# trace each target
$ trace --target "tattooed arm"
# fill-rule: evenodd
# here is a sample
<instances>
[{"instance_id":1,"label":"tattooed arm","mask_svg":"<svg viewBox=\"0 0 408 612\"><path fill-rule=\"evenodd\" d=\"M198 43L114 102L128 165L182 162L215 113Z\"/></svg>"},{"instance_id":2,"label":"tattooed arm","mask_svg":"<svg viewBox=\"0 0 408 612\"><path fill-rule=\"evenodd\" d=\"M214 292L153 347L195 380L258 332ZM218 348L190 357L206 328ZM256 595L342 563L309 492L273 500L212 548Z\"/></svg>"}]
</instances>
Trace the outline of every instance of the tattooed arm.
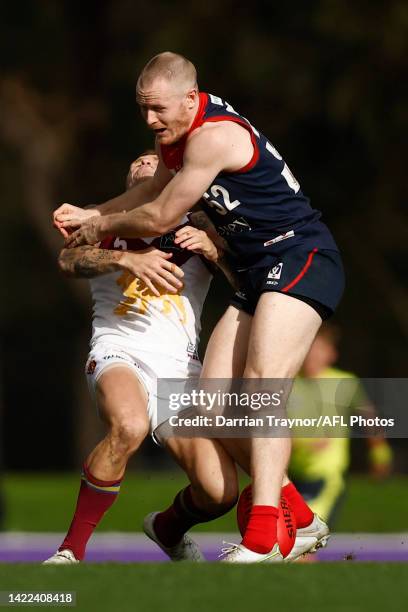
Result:
<instances>
[{"instance_id":1,"label":"tattooed arm","mask_svg":"<svg viewBox=\"0 0 408 612\"><path fill-rule=\"evenodd\" d=\"M83 278L91 278L117 271L127 271L143 281L155 295L159 296L160 292L156 289L156 285L170 293L176 293L182 286L181 279L184 275L183 271L175 264L167 261L172 257L172 253L166 253L151 247L137 252L102 249L93 246L86 245L71 249L62 249L58 261L60 270L68 277Z\"/></svg>"},{"instance_id":2,"label":"tattooed arm","mask_svg":"<svg viewBox=\"0 0 408 612\"><path fill-rule=\"evenodd\" d=\"M123 251L107 250L92 246L86 245L73 249L62 249L58 261L59 268L65 276L79 278L91 278L123 269L123 264L121 267L120 262L123 257Z\"/></svg>"}]
</instances>

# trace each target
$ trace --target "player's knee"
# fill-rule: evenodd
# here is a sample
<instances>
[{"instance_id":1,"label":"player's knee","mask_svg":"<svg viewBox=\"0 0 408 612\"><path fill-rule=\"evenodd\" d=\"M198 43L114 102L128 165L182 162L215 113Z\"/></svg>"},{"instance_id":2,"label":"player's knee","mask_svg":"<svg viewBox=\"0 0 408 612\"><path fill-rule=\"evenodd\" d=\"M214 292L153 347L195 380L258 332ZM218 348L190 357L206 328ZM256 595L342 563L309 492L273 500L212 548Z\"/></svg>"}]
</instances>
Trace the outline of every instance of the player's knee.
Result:
<instances>
[{"instance_id":1,"label":"player's knee","mask_svg":"<svg viewBox=\"0 0 408 612\"><path fill-rule=\"evenodd\" d=\"M139 418L132 418L119 421L112 426L111 433L112 442L117 451L126 455L131 454L137 450L149 432L149 424L147 419Z\"/></svg>"}]
</instances>

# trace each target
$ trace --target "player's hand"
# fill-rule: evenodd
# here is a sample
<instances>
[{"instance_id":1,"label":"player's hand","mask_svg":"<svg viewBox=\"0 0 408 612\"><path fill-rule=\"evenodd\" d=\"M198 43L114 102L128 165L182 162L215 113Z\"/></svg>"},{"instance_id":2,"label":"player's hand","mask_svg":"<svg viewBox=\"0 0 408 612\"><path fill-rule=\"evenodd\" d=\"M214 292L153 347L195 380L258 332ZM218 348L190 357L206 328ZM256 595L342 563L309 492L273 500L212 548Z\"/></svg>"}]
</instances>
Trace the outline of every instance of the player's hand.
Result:
<instances>
[{"instance_id":1,"label":"player's hand","mask_svg":"<svg viewBox=\"0 0 408 612\"><path fill-rule=\"evenodd\" d=\"M70 233L71 234L74 229L78 228L83 220L88 219L94 216L100 216L100 211L92 208L85 209L72 205L68 203L64 203L53 212L53 224L66 239Z\"/></svg>"},{"instance_id":2,"label":"player's hand","mask_svg":"<svg viewBox=\"0 0 408 612\"><path fill-rule=\"evenodd\" d=\"M181 247L202 255L212 262L216 263L218 259L218 253L217 249L212 241L204 231L188 225L183 227L176 232L174 242Z\"/></svg>"},{"instance_id":3,"label":"player's hand","mask_svg":"<svg viewBox=\"0 0 408 612\"><path fill-rule=\"evenodd\" d=\"M82 221L81 219L79 222L80 227L68 235L65 240L65 244L66 248L72 248L84 245L96 245L103 237L100 228L101 217L93 215Z\"/></svg>"},{"instance_id":4,"label":"player's hand","mask_svg":"<svg viewBox=\"0 0 408 612\"><path fill-rule=\"evenodd\" d=\"M150 248L145 250L136 252L126 251L123 254L119 264L141 280L147 285L154 295L159 297L163 292L175 294L184 286L180 279L184 277L184 272L175 264L168 261L172 256L172 253L166 253L154 248ZM156 287L161 287L161 293Z\"/></svg>"}]
</instances>

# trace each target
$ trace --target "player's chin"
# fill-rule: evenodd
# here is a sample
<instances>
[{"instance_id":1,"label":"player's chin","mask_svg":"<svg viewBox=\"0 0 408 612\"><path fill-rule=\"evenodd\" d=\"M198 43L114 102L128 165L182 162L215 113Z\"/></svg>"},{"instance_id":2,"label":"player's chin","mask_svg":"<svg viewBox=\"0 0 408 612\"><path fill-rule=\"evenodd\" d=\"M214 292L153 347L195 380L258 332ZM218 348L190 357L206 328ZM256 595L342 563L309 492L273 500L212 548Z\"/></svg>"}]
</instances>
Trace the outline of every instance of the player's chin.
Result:
<instances>
[{"instance_id":1,"label":"player's chin","mask_svg":"<svg viewBox=\"0 0 408 612\"><path fill-rule=\"evenodd\" d=\"M150 168L146 166L146 167L141 168L138 172L136 172L132 178L131 184L132 186L139 181L144 179L149 178L154 175L154 173L151 168Z\"/></svg>"},{"instance_id":2,"label":"player's chin","mask_svg":"<svg viewBox=\"0 0 408 612\"><path fill-rule=\"evenodd\" d=\"M177 140L177 139L172 132L167 129L166 129L162 131L157 131L156 134L157 141L161 144L165 145L169 145L174 144Z\"/></svg>"}]
</instances>

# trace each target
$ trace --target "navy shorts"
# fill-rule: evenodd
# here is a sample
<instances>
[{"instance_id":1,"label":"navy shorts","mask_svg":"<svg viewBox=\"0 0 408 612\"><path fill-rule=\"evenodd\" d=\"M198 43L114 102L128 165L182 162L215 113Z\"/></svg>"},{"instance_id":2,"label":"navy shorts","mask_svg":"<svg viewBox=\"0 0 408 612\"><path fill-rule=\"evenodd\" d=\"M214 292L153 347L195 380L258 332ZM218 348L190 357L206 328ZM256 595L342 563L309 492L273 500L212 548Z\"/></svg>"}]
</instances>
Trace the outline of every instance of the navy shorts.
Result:
<instances>
[{"instance_id":1,"label":"navy shorts","mask_svg":"<svg viewBox=\"0 0 408 612\"><path fill-rule=\"evenodd\" d=\"M307 303L315 309L324 321L331 316L335 310L340 300L344 290L344 272L340 254L336 250L312 249L298 244L286 250L278 256L271 256L267 266L259 267L253 267L240 273L240 290L235 294L230 303L237 308L253 316L259 298L262 293L274 291L284 293Z\"/></svg>"}]
</instances>

